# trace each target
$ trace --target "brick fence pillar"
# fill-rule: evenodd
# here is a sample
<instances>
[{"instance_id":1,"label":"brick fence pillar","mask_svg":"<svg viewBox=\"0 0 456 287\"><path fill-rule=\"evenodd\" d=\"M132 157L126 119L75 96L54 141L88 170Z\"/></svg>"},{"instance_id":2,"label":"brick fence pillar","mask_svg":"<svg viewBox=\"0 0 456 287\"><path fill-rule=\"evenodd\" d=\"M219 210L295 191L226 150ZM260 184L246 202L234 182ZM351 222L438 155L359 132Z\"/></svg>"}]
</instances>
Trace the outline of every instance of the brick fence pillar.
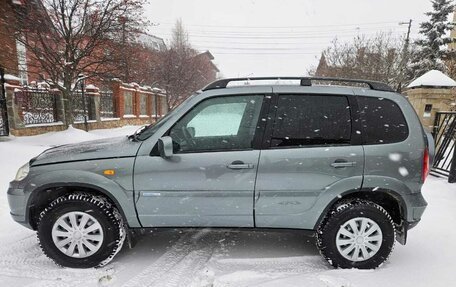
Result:
<instances>
[{"instance_id":1,"label":"brick fence pillar","mask_svg":"<svg viewBox=\"0 0 456 287\"><path fill-rule=\"evenodd\" d=\"M123 95L121 88L122 82L118 79L113 79L112 82L112 88L114 104L114 109L116 117L123 118L125 111L124 106L125 108L125 103Z\"/></svg>"},{"instance_id":2,"label":"brick fence pillar","mask_svg":"<svg viewBox=\"0 0 456 287\"><path fill-rule=\"evenodd\" d=\"M87 97L87 103L89 119L94 120L98 121L96 122L101 122L100 106L101 102L100 97L99 88L93 85L88 85L86 88L85 93Z\"/></svg>"},{"instance_id":3,"label":"brick fence pillar","mask_svg":"<svg viewBox=\"0 0 456 287\"><path fill-rule=\"evenodd\" d=\"M24 124L21 118L21 112L22 114L21 108L18 104L16 97L16 91L22 90L22 88L19 81L13 80L5 80L5 89L6 95L5 93L6 100L8 119L10 129L14 129L23 128Z\"/></svg>"}]
</instances>

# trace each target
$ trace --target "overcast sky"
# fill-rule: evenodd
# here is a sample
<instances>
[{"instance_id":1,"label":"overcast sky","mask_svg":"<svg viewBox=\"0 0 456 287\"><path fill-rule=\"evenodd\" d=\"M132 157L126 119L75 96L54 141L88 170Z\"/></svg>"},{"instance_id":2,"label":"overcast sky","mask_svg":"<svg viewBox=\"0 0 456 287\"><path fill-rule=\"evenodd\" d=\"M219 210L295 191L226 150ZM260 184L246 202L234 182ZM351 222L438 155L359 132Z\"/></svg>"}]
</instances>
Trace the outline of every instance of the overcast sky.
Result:
<instances>
[{"instance_id":1,"label":"overcast sky","mask_svg":"<svg viewBox=\"0 0 456 287\"><path fill-rule=\"evenodd\" d=\"M298 76L305 75L311 66L316 66L322 50L337 36L339 40L348 40L359 34L373 35L379 31L391 32L395 35L405 35L408 26L398 24L413 18L412 37L416 37L419 29L419 23L426 19L425 12L431 10L430 0L254 0L230 0L226 1L212 0L151 0L146 9L146 16L157 25L150 29L150 33L169 41L175 20L181 18L189 34L190 43L199 51L210 50L215 57L215 62L225 77L263 76L267 75Z\"/></svg>"}]
</instances>

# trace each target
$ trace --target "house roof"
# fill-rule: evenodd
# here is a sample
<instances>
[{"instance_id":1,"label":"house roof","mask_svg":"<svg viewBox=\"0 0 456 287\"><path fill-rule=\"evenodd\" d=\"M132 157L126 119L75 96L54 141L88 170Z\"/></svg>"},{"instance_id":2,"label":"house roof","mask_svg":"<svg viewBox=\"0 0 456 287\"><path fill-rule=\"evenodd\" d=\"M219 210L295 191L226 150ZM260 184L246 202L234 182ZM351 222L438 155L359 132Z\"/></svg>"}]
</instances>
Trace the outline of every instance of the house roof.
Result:
<instances>
[{"instance_id":1,"label":"house roof","mask_svg":"<svg viewBox=\"0 0 456 287\"><path fill-rule=\"evenodd\" d=\"M455 81L440 71L436 70L432 70L427 72L413 81L407 86L408 88L431 87L456 87L456 81Z\"/></svg>"},{"instance_id":2,"label":"house roof","mask_svg":"<svg viewBox=\"0 0 456 287\"><path fill-rule=\"evenodd\" d=\"M211 52L207 50L207 51L201 53L195 56L198 57L207 57L208 59L208 61L216 72L220 72L218 68L218 67L211 61L215 59Z\"/></svg>"}]
</instances>

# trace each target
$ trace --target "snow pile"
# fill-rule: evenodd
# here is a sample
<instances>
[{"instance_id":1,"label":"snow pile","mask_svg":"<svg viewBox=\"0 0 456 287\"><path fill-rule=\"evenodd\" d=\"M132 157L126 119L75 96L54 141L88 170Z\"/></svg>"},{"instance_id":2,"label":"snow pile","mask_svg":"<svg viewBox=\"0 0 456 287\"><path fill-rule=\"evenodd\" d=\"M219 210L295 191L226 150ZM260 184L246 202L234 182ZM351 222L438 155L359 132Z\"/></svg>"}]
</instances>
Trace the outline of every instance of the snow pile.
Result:
<instances>
[{"instance_id":1,"label":"snow pile","mask_svg":"<svg viewBox=\"0 0 456 287\"><path fill-rule=\"evenodd\" d=\"M437 70L432 70L412 81L408 86L408 88L427 87L455 87L456 85L456 81L455 81L446 75L441 72Z\"/></svg>"},{"instance_id":2,"label":"snow pile","mask_svg":"<svg viewBox=\"0 0 456 287\"><path fill-rule=\"evenodd\" d=\"M33 136L13 138L17 144L28 144L36 146L45 146L49 147L66 144L82 142L87 141L100 139L108 137L113 137L125 135L125 136L135 133L133 132L139 128L139 126L127 126L120 128L111 129L103 130L95 130L87 132L83 130L75 128L70 125L68 129L63 131L57 132L50 132L45 134Z\"/></svg>"},{"instance_id":3,"label":"snow pile","mask_svg":"<svg viewBox=\"0 0 456 287\"><path fill-rule=\"evenodd\" d=\"M6 74L5 73L4 78L7 82L8 80L11 81L20 81L22 80L18 77L10 74Z\"/></svg>"}]
</instances>

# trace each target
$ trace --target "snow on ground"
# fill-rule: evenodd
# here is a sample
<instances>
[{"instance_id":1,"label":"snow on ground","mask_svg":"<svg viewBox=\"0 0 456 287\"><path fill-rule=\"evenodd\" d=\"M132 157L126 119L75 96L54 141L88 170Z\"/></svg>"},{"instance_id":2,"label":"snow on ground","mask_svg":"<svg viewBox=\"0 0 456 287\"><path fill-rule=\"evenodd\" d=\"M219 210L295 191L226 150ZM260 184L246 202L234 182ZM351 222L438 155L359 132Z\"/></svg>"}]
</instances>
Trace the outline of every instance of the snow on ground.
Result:
<instances>
[{"instance_id":1,"label":"snow on ground","mask_svg":"<svg viewBox=\"0 0 456 287\"><path fill-rule=\"evenodd\" d=\"M150 232L140 237L137 246L133 249L124 248L112 262L104 268L83 270L57 267L43 255L38 245L35 233L22 227L10 218L6 197L6 190L18 167L48 147L54 145L132 133L138 127L126 127L117 129L86 132L71 128L65 131L30 137L13 138L0 138L0 191L0 248L0 286L124 286L128 287L145 286L279 286L414 286L454 286L456 276L454 272L456 253L456 229L453 224L456 217L456 184L451 185L442 179L430 177L425 185L423 192L429 204L421 223L409 233L409 242L405 247L397 244L389 261L378 269L373 271L347 270L334 270L323 261L314 245L314 239L298 231L277 231L199 230L164 230Z\"/></svg>"}]
</instances>

